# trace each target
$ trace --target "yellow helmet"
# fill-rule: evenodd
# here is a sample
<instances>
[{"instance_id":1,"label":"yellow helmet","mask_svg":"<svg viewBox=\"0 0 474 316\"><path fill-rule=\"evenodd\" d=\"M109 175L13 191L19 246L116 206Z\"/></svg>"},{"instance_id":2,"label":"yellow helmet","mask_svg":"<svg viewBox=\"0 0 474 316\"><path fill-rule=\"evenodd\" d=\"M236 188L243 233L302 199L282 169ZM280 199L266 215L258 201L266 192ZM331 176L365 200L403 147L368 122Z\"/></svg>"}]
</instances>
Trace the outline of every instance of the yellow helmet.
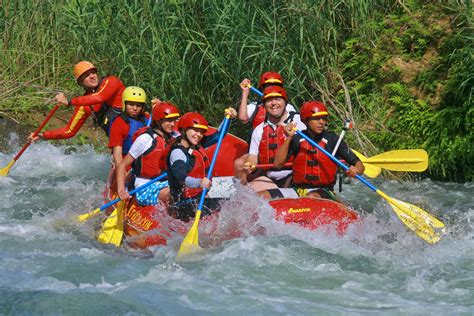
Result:
<instances>
[{"instance_id":1,"label":"yellow helmet","mask_svg":"<svg viewBox=\"0 0 474 316\"><path fill-rule=\"evenodd\" d=\"M129 86L123 91L122 98L122 111L125 112L125 103L128 101L134 102L145 103L147 98L145 91L141 88L136 86Z\"/></svg>"}]
</instances>

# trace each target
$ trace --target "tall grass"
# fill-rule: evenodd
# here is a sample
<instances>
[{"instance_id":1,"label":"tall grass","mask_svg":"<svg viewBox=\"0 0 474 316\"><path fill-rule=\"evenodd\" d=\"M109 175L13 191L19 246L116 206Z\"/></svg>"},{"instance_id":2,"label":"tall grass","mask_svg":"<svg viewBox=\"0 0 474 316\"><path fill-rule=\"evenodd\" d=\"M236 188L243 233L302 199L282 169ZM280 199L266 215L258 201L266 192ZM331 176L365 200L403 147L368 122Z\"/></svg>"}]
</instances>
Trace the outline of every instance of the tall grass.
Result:
<instances>
[{"instance_id":1,"label":"tall grass","mask_svg":"<svg viewBox=\"0 0 474 316\"><path fill-rule=\"evenodd\" d=\"M355 121L366 120L373 114L366 110L364 102L346 82L364 76L364 71L352 74L341 56L348 39L371 44L381 32L373 26L393 14L403 12L406 6L412 8L431 1L361 0L290 0L283 1L213 0L176 1L36 0L2 0L0 14L0 112L26 110L43 106L58 91L66 91L70 97L82 92L72 79L72 65L80 60L89 60L98 65L101 75L112 74L118 75L126 85L138 85L144 87L149 96L169 100L175 103L184 111L194 110L204 113L214 125L222 119L224 107L238 105L241 93L238 84L246 76L255 82L263 71L272 70L280 72L285 79L290 102L298 106L308 99L321 99L331 105L333 127L339 128L341 119L350 118ZM360 130L356 129L356 141L368 151L375 149ZM460 1L450 0L443 4L465 11L466 5ZM246 126L234 124L234 132L244 134Z\"/></svg>"},{"instance_id":2,"label":"tall grass","mask_svg":"<svg viewBox=\"0 0 474 316\"><path fill-rule=\"evenodd\" d=\"M10 85L10 89L2 88L2 93L19 92L21 83L55 88L61 87L78 92L71 84L64 84L70 77L70 66L82 58L98 64L103 73L118 74L127 85L134 84L143 86L151 95L174 101L185 110L200 110L211 116L213 120L221 117L222 113L216 110L229 105L237 105L240 94L238 82L246 76L256 81L261 72L271 69L281 72L286 79L291 101L299 105L305 99L319 97L313 83L325 83L328 73L337 69L337 50L342 40L376 11L384 10L392 1L383 0L323 1L245 1L241 0L219 1L113 1L26 1L4 1L2 13L4 17L2 27L2 64L1 81Z\"/></svg>"}]
</instances>

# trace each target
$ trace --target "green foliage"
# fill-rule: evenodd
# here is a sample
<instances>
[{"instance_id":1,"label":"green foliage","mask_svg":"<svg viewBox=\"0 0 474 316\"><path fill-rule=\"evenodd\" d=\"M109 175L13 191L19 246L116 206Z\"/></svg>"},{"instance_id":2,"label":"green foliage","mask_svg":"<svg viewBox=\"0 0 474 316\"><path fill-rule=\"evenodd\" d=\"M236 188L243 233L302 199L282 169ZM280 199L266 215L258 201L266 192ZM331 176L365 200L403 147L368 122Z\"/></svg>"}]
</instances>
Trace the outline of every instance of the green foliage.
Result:
<instances>
[{"instance_id":1,"label":"green foliage","mask_svg":"<svg viewBox=\"0 0 474 316\"><path fill-rule=\"evenodd\" d=\"M69 97L82 93L71 76L72 65L80 60L92 60L99 68L101 75L117 74L126 85L141 85L150 96L173 101L184 111L195 110L204 113L213 125L222 119L224 108L238 105L240 100L239 82L246 77L256 81L263 71L272 70L279 71L285 79L291 103L298 105L309 99L334 97L334 116L340 118L348 112L374 144L381 149L425 147L432 156L431 173L436 178L472 179L472 167L467 167L464 178L460 177L461 167L472 157L467 146L472 126L472 51L472 38L460 31L470 23L469 6L450 0L440 5L431 1L413 0L400 2L392 0L278 1L212 0L190 1L136 1L74 0L68 1L38 0L2 1L0 12L0 66L0 111L27 111L45 106L57 91L66 91ZM406 68L390 60L395 56L405 62L422 60L432 47L438 48L439 59L418 73L414 82L405 82ZM438 135L449 135L452 139L435 142L431 130L439 128ZM457 114L462 118L455 124L438 124L442 115L453 121ZM236 132L246 136L246 126L239 125ZM348 107L346 100L347 90L353 107ZM438 19L449 21L444 24L437 24ZM424 92L422 96L412 93L417 90ZM462 155L456 150L467 150Z\"/></svg>"},{"instance_id":2,"label":"green foliage","mask_svg":"<svg viewBox=\"0 0 474 316\"><path fill-rule=\"evenodd\" d=\"M469 26L470 20L463 7L456 11L452 2L443 7L435 7L427 1L411 1L405 3L411 14L401 11L392 11L388 19L381 20L378 25L373 23L378 33L373 43L363 42L357 34L346 41L342 53L346 83L358 98L352 98L352 102L358 104L363 110L359 111L359 123L365 131L365 135L381 150L409 148L425 148L430 154L430 176L435 179L447 179L459 181L472 181L474 174L472 145L474 142L472 128L473 117L474 57L474 41ZM451 14L458 13L454 18L446 16L447 12ZM428 48L437 50L428 53ZM410 79L416 73L415 80Z\"/></svg>"}]
</instances>

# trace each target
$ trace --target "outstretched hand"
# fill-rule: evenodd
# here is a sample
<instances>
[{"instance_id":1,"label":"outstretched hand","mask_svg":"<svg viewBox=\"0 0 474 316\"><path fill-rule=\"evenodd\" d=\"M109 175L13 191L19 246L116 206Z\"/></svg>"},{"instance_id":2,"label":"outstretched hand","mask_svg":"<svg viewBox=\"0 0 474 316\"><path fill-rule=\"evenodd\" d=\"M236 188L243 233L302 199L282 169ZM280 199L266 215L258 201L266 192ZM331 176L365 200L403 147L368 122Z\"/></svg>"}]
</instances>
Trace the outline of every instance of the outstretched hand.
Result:
<instances>
[{"instance_id":1,"label":"outstretched hand","mask_svg":"<svg viewBox=\"0 0 474 316\"><path fill-rule=\"evenodd\" d=\"M231 107L229 107L225 109L225 115L229 115L230 118L233 119L237 116L237 111L233 108Z\"/></svg>"},{"instance_id":2,"label":"outstretched hand","mask_svg":"<svg viewBox=\"0 0 474 316\"><path fill-rule=\"evenodd\" d=\"M296 129L296 123L294 122L289 122L284 128L285 135L288 137L292 137L296 132L295 127Z\"/></svg>"},{"instance_id":3,"label":"outstretched hand","mask_svg":"<svg viewBox=\"0 0 474 316\"><path fill-rule=\"evenodd\" d=\"M251 161L246 161L243 165L242 167L243 171L247 173L248 174L252 173L256 168L257 167L250 162Z\"/></svg>"},{"instance_id":4,"label":"outstretched hand","mask_svg":"<svg viewBox=\"0 0 474 316\"><path fill-rule=\"evenodd\" d=\"M60 92L61 93L58 93L55 97L56 102L63 105L68 105L68 100L64 93Z\"/></svg>"},{"instance_id":5,"label":"outstretched hand","mask_svg":"<svg viewBox=\"0 0 474 316\"><path fill-rule=\"evenodd\" d=\"M251 81L249 79L245 78L245 80L244 78L240 84L240 86L242 90L242 94L244 94L248 95L250 93Z\"/></svg>"},{"instance_id":6,"label":"outstretched hand","mask_svg":"<svg viewBox=\"0 0 474 316\"><path fill-rule=\"evenodd\" d=\"M122 190L124 191L120 191L119 190L118 195L121 200L127 200L131 198L131 197L128 191L126 190Z\"/></svg>"},{"instance_id":7,"label":"outstretched hand","mask_svg":"<svg viewBox=\"0 0 474 316\"><path fill-rule=\"evenodd\" d=\"M40 133L36 135L34 134L36 133L30 133L30 134L27 139L28 142L31 143L32 143L38 140L43 138L43 137L42 133Z\"/></svg>"},{"instance_id":8,"label":"outstretched hand","mask_svg":"<svg viewBox=\"0 0 474 316\"><path fill-rule=\"evenodd\" d=\"M202 177L201 183L201 187L203 188L207 188L205 189L209 190L212 184L212 182L209 178L205 177L203 179Z\"/></svg>"}]
</instances>

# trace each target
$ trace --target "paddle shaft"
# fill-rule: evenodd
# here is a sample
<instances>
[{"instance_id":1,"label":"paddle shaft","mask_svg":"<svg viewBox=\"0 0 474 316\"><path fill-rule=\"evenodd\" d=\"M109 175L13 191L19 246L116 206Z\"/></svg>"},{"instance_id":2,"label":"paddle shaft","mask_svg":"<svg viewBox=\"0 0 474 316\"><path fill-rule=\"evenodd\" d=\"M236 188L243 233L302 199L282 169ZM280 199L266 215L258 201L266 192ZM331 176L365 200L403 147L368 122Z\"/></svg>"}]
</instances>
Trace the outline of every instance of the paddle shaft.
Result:
<instances>
[{"instance_id":1,"label":"paddle shaft","mask_svg":"<svg viewBox=\"0 0 474 316\"><path fill-rule=\"evenodd\" d=\"M253 167L258 168L265 169L273 168L276 166L273 164L258 164ZM286 163L282 166L285 167L291 167L294 165L291 163Z\"/></svg>"},{"instance_id":2,"label":"paddle shaft","mask_svg":"<svg viewBox=\"0 0 474 316\"><path fill-rule=\"evenodd\" d=\"M352 126L352 122L351 124L350 120L345 120L344 122L343 129L339 137L335 147L332 153L333 156L337 154L336 153L340 145L340 144L346 133L346 131L348 131Z\"/></svg>"},{"instance_id":3,"label":"paddle shaft","mask_svg":"<svg viewBox=\"0 0 474 316\"><path fill-rule=\"evenodd\" d=\"M58 108L59 108L60 104L56 104L46 117L41 124L35 131L33 134L33 137L37 136L48 122L54 114ZM27 142L12 160L17 161L19 158L27 148L28 148L31 143L29 142Z\"/></svg>"},{"instance_id":4,"label":"paddle shaft","mask_svg":"<svg viewBox=\"0 0 474 316\"><path fill-rule=\"evenodd\" d=\"M327 151L310 138L299 130L295 130L298 135L299 135L307 141L312 145L329 157L331 160L340 166L345 170L348 171L349 167L345 165L345 164L341 162ZM377 191L377 188L365 179L359 175L357 174L356 173L355 177L375 192Z\"/></svg>"},{"instance_id":5,"label":"paddle shaft","mask_svg":"<svg viewBox=\"0 0 474 316\"><path fill-rule=\"evenodd\" d=\"M217 143L210 166L208 171L207 178L210 179L212 178L212 174L220 147L221 147L222 141L225 135L230 122L229 116L226 116L223 123L222 130L219 135L219 137ZM203 191L201 195L198 207L198 210L201 211L203 207L204 202L207 191L207 188L203 188Z\"/></svg>"},{"instance_id":6,"label":"paddle shaft","mask_svg":"<svg viewBox=\"0 0 474 316\"><path fill-rule=\"evenodd\" d=\"M165 172L159 176L155 178L154 178L145 184L142 185L137 188L136 188L129 192L130 195L132 195L139 191L140 191L148 187L154 183L163 179L166 177L167 177L167 172ZM107 208L115 204L121 200L120 198L117 198L100 207L100 211L102 211Z\"/></svg>"},{"instance_id":7,"label":"paddle shaft","mask_svg":"<svg viewBox=\"0 0 474 316\"><path fill-rule=\"evenodd\" d=\"M255 93L261 97L263 97L263 93L259 90L252 86L250 86L250 90Z\"/></svg>"}]
</instances>

